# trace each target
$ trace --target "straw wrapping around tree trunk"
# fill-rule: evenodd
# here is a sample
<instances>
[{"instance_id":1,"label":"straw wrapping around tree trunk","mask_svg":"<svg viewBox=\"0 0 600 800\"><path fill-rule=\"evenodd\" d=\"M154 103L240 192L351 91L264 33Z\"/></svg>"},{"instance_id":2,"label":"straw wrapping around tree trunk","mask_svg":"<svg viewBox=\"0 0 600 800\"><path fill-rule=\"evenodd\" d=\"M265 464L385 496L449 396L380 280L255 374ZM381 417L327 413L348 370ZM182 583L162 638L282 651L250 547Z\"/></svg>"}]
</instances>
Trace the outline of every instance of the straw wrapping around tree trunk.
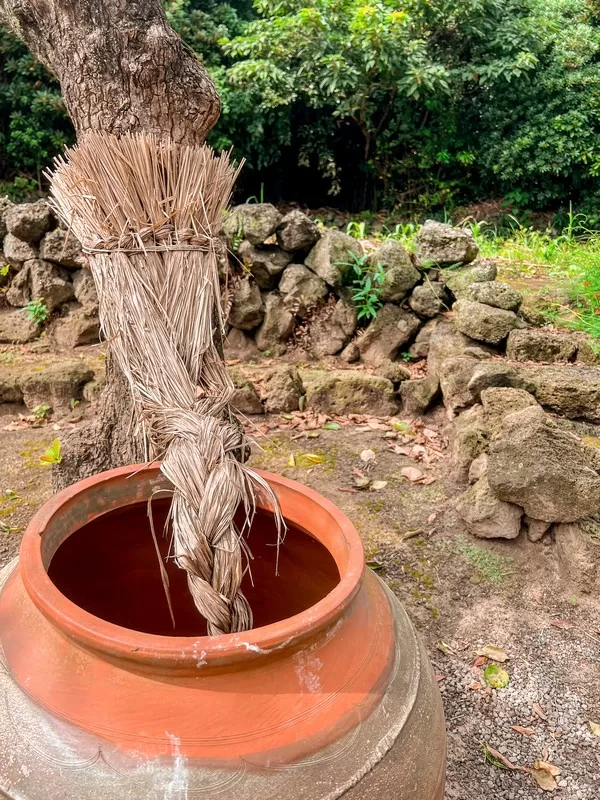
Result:
<instances>
[{"instance_id":1,"label":"straw wrapping around tree trunk","mask_svg":"<svg viewBox=\"0 0 600 800\"><path fill-rule=\"evenodd\" d=\"M207 146L180 146L142 134L117 137L104 134L90 134L58 160L51 178L53 205L89 254L89 265L98 291L101 326L117 362L129 382L140 421L154 457L162 458L162 471L174 486L171 510L175 563L187 571L189 588L199 612L207 619L209 635L245 630L252 627L252 612L240 588L246 567L244 541L233 520L239 506L243 506L248 524L254 512L256 491L263 493L273 508L278 524L278 545L283 527L276 499L266 482L236 458L245 441L229 406L235 389L214 342L223 327L217 259L223 245L218 237L223 213L237 174L225 153L217 157Z\"/></svg>"}]
</instances>

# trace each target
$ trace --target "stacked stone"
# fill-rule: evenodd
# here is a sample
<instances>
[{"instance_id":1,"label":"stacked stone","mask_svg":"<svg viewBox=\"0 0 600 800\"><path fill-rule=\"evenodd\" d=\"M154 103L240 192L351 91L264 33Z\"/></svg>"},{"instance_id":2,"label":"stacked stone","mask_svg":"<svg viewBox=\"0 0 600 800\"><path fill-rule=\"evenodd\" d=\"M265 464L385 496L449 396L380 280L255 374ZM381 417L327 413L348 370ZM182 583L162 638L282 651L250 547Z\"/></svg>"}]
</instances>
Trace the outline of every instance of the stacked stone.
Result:
<instances>
[{"instance_id":1,"label":"stacked stone","mask_svg":"<svg viewBox=\"0 0 600 800\"><path fill-rule=\"evenodd\" d=\"M63 229L57 226L57 221L44 199L33 203L13 204L5 197L0 202L0 235L2 239L2 258L5 307L0 310L0 343L24 343L34 340L40 333L40 327L20 310L33 301L43 304L49 315L55 315L50 325L49 332L58 348L69 348L98 341L99 332L97 295L90 274L83 268L84 259L78 242Z\"/></svg>"}]
</instances>

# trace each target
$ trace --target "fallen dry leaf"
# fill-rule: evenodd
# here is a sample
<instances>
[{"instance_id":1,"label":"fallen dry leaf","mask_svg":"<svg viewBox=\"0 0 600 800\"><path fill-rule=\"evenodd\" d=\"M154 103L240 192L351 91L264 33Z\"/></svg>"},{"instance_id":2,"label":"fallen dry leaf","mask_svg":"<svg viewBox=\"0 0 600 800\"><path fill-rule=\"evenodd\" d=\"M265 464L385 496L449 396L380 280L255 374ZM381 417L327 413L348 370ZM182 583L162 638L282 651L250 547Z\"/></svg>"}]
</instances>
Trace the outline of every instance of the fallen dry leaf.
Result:
<instances>
[{"instance_id":1,"label":"fallen dry leaf","mask_svg":"<svg viewBox=\"0 0 600 800\"><path fill-rule=\"evenodd\" d=\"M375 491L381 491L387 486L388 482L384 480L376 480L378 481L373 481L370 488Z\"/></svg>"},{"instance_id":2,"label":"fallen dry leaf","mask_svg":"<svg viewBox=\"0 0 600 800\"><path fill-rule=\"evenodd\" d=\"M518 733L524 735L530 736L535 734L535 730L531 728L524 727L519 725L512 725L511 728Z\"/></svg>"},{"instance_id":3,"label":"fallen dry leaf","mask_svg":"<svg viewBox=\"0 0 600 800\"><path fill-rule=\"evenodd\" d=\"M554 627L562 629L570 629L574 627L574 624L569 622L565 620L558 619L554 619L549 623Z\"/></svg>"},{"instance_id":4,"label":"fallen dry leaf","mask_svg":"<svg viewBox=\"0 0 600 800\"><path fill-rule=\"evenodd\" d=\"M550 762L543 760L539 759L534 762L534 767L535 769L544 771L553 776L553 777L561 774L560 768Z\"/></svg>"},{"instance_id":5,"label":"fallen dry leaf","mask_svg":"<svg viewBox=\"0 0 600 800\"><path fill-rule=\"evenodd\" d=\"M358 493L358 490L354 488L345 487L339 489L340 492L349 493Z\"/></svg>"},{"instance_id":6,"label":"fallen dry leaf","mask_svg":"<svg viewBox=\"0 0 600 800\"><path fill-rule=\"evenodd\" d=\"M516 770L521 769L510 762L511 761L498 751L486 744L482 747L484 747L484 752L486 753L486 757L491 756L495 760L499 762L506 768L510 770Z\"/></svg>"},{"instance_id":7,"label":"fallen dry leaf","mask_svg":"<svg viewBox=\"0 0 600 800\"><path fill-rule=\"evenodd\" d=\"M437 518L437 514L438 513L434 512L432 514L431 513L427 519L427 522L428 524L432 524L435 520Z\"/></svg>"},{"instance_id":8,"label":"fallen dry leaf","mask_svg":"<svg viewBox=\"0 0 600 800\"><path fill-rule=\"evenodd\" d=\"M486 662L486 658L482 656L478 656L480 657L477 657L473 665L475 667L479 667L483 666Z\"/></svg>"},{"instance_id":9,"label":"fallen dry leaf","mask_svg":"<svg viewBox=\"0 0 600 800\"><path fill-rule=\"evenodd\" d=\"M554 792L558 787L555 778L550 774L547 771L535 768L527 768L526 771L530 773L540 788L545 791Z\"/></svg>"},{"instance_id":10,"label":"fallen dry leaf","mask_svg":"<svg viewBox=\"0 0 600 800\"><path fill-rule=\"evenodd\" d=\"M477 650L477 655L487 658L500 663L503 663L509 660L508 655L500 648L494 645L487 645Z\"/></svg>"},{"instance_id":11,"label":"fallen dry leaf","mask_svg":"<svg viewBox=\"0 0 600 800\"><path fill-rule=\"evenodd\" d=\"M366 449L361 452L360 458L363 462L367 463L371 462L375 460L376 456L375 452L371 449Z\"/></svg>"},{"instance_id":12,"label":"fallen dry leaf","mask_svg":"<svg viewBox=\"0 0 600 800\"><path fill-rule=\"evenodd\" d=\"M484 688L482 684L481 683L477 681L473 681L472 683L467 686L468 689L473 691L478 690Z\"/></svg>"},{"instance_id":13,"label":"fallen dry leaf","mask_svg":"<svg viewBox=\"0 0 600 800\"><path fill-rule=\"evenodd\" d=\"M594 735L600 737L600 724L596 723L592 721L589 721L588 723L591 731Z\"/></svg>"},{"instance_id":14,"label":"fallen dry leaf","mask_svg":"<svg viewBox=\"0 0 600 800\"><path fill-rule=\"evenodd\" d=\"M421 480L425 475L418 469L414 467L405 467L400 470L401 475L405 477L411 482L415 482Z\"/></svg>"},{"instance_id":15,"label":"fallen dry leaf","mask_svg":"<svg viewBox=\"0 0 600 800\"><path fill-rule=\"evenodd\" d=\"M439 640L437 644L436 643L436 648L446 655L455 655L455 652L452 647L442 640Z\"/></svg>"},{"instance_id":16,"label":"fallen dry leaf","mask_svg":"<svg viewBox=\"0 0 600 800\"><path fill-rule=\"evenodd\" d=\"M547 721L548 717L547 716L543 710L540 704L536 702L532 704L532 709L535 714L541 719Z\"/></svg>"},{"instance_id":17,"label":"fallen dry leaf","mask_svg":"<svg viewBox=\"0 0 600 800\"><path fill-rule=\"evenodd\" d=\"M368 488L371 482L369 477L365 476L356 476L354 479L354 486L358 489L364 489Z\"/></svg>"}]
</instances>

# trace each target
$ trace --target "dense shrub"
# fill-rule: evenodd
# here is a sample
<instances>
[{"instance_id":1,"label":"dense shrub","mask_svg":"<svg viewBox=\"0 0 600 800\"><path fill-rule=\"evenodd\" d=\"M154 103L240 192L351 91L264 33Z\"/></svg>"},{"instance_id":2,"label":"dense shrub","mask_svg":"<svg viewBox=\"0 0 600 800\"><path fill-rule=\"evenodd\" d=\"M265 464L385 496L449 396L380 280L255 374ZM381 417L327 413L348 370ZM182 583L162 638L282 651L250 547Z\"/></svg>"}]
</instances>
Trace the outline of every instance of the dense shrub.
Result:
<instances>
[{"instance_id":1,"label":"dense shrub","mask_svg":"<svg viewBox=\"0 0 600 800\"><path fill-rule=\"evenodd\" d=\"M409 0L313 0L310 5L294 0L169 0L164 4L173 25L210 70L222 96L223 115L209 141L219 148L231 148L247 161L240 184L240 200L251 194L273 200L296 199L311 205L334 204L352 210L401 207L429 211L491 196L504 195L514 208L568 207L569 200L597 218L600 164L600 31L597 0ZM72 135L56 85L11 36L0 32L0 178L19 182L13 191L38 185L40 171Z\"/></svg>"}]
</instances>

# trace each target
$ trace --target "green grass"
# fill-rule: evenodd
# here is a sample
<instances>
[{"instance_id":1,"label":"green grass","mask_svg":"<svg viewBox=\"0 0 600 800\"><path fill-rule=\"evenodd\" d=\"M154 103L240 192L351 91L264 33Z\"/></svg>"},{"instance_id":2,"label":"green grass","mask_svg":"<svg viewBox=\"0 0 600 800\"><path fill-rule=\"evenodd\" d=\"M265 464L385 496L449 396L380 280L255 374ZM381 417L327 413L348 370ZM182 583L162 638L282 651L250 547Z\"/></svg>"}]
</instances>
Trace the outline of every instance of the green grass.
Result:
<instances>
[{"instance_id":1,"label":"green grass","mask_svg":"<svg viewBox=\"0 0 600 800\"><path fill-rule=\"evenodd\" d=\"M490 550L478 546L462 537L458 537L456 544L456 552L463 557L468 564L474 568L477 576L480 580L494 584L501 584L511 573L512 559L498 555Z\"/></svg>"}]
</instances>

